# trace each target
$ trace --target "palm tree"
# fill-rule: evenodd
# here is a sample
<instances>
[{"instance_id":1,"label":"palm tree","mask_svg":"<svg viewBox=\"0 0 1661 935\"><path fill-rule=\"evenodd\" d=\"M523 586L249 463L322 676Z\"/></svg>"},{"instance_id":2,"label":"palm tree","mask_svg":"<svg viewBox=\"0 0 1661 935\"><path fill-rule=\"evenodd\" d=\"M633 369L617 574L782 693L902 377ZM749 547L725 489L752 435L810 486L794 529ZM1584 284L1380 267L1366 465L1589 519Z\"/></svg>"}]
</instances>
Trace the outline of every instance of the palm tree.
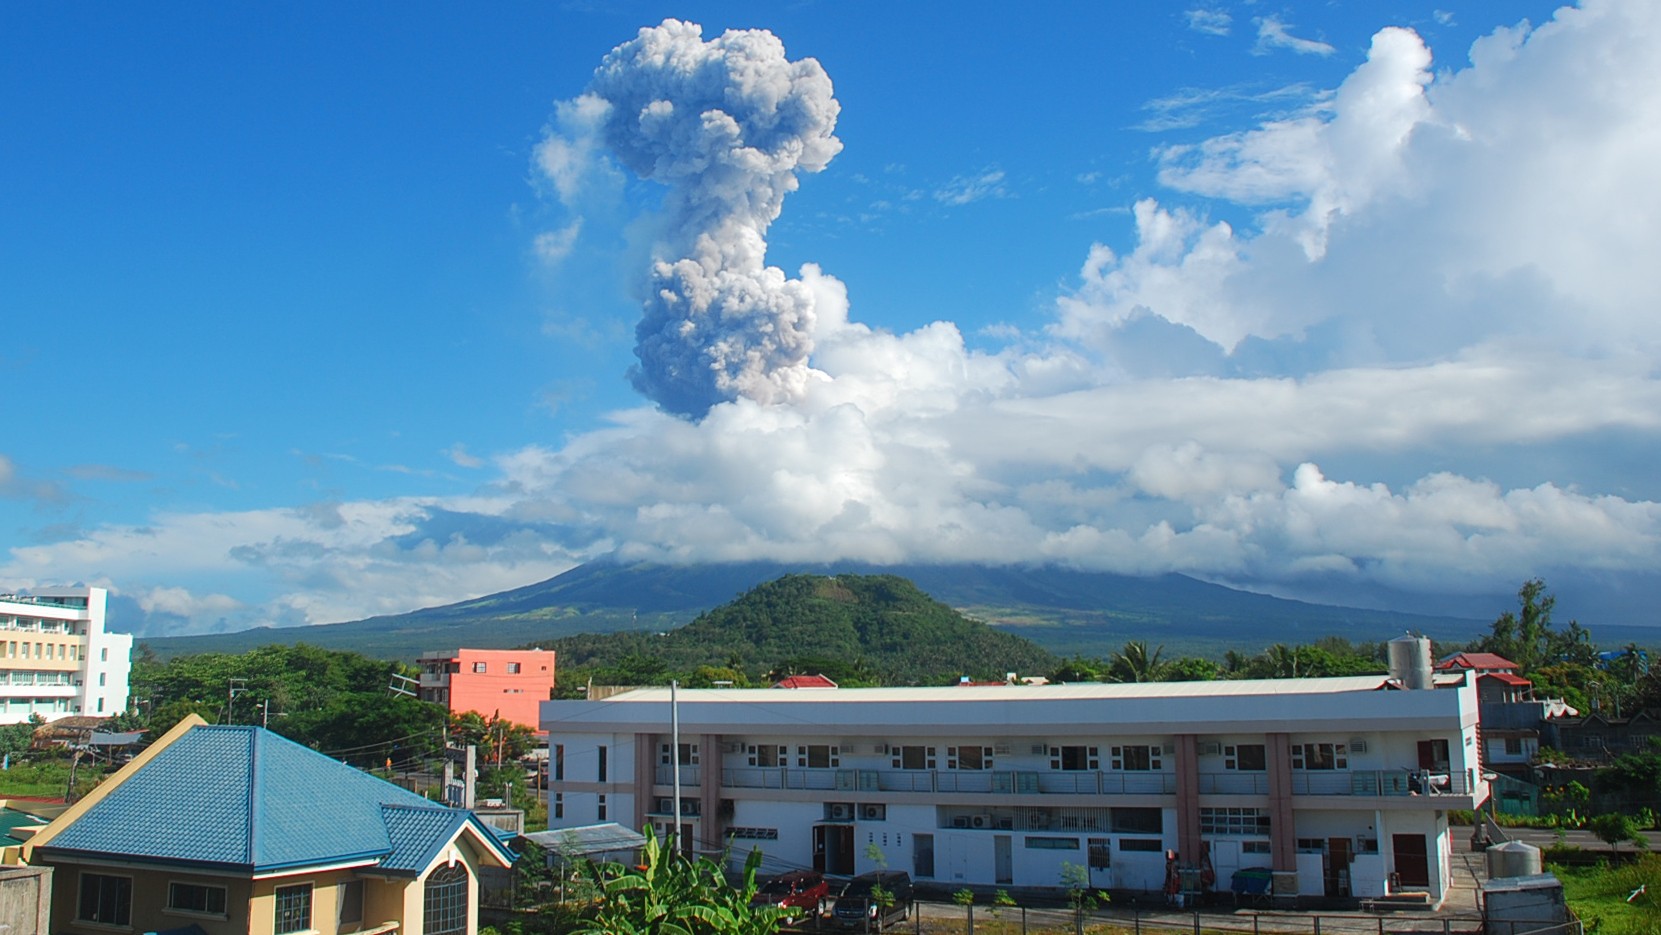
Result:
<instances>
[{"instance_id":1,"label":"palm tree","mask_svg":"<svg viewBox=\"0 0 1661 935\"><path fill-rule=\"evenodd\" d=\"M1157 681L1162 666L1160 658L1163 649L1162 645L1150 653L1146 641L1130 641L1119 651L1114 653L1109 665L1108 675L1111 681L1134 683Z\"/></svg>"}]
</instances>

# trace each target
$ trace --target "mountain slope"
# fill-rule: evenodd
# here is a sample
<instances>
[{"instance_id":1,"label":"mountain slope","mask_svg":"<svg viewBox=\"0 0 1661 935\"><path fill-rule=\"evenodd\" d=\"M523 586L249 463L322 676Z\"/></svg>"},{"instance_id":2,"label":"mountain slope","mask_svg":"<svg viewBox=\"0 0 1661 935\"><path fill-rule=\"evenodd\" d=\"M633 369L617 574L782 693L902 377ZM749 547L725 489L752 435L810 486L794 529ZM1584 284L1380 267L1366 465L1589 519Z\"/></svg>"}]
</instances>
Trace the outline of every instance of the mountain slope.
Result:
<instances>
[{"instance_id":1,"label":"mountain slope","mask_svg":"<svg viewBox=\"0 0 1661 935\"><path fill-rule=\"evenodd\" d=\"M162 656L205 651L236 652L275 642L305 642L330 648L351 649L384 658L412 658L423 651L461 646L502 647L549 641L578 634L632 630L650 634L670 630L760 584L788 574L890 574L908 579L927 594L974 617L1026 637L1058 654L1105 655L1133 638L1166 645L1169 652L1220 654L1222 647L1248 651L1276 642L1310 641L1331 634L1359 640L1387 639L1409 629L1443 639L1466 640L1485 628L1485 622L1310 604L1239 591L1173 573L1145 578L1047 567L959 565L786 564L761 562L683 566L599 560L545 581L455 604L341 624L143 640Z\"/></svg>"}]
</instances>

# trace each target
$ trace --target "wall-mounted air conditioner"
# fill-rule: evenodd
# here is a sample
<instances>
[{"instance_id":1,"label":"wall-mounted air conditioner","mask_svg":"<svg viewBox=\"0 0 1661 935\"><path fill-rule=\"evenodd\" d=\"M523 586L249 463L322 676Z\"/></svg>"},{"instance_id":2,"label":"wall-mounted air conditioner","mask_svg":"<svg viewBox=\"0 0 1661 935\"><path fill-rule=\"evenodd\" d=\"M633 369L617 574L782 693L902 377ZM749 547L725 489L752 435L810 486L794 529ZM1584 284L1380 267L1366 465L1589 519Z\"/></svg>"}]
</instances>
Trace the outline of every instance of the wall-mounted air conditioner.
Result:
<instances>
[{"instance_id":1,"label":"wall-mounted air conditioner","mask_svg":"<svg viewBox=\"0 0 1661 935\"><path fill-rule=\"evenodd\" d=\"M827 809L829 820L834 821L851 821L853 818L853 806L849 803L829 803Z\"/></svg>"},{"instance_id":2,"label":"wall-mounted air conditioner","mask_svg":"<svg viewBox=\"0 0 1661 935\"><path fill-rule=\"evenodd\" d=\"M966 828L970 827L970 821L969 816L961 815L952 817L952 828Z\"/></svg>"},{"instance_id":3,"label":"wall-mounted air conditioner","mask_svg":"<svg viewBox=\"0 0 1661 935\"><path fill-rule=\"evenodd\" d=\"M661 814L674 814L674 800L671 798L659 798L657 804L657 811Z\"/></svg>"},{"instance_id":4,"label":"wall-mounted air conditioner","mask_svg":"<svg viewBox=\"0 0 1661 935\"><path fill-rule=\"evenodd\" d=\"M1351 738L1348 745L1350 753L1366 753L1368 748L1367 742L1364 738Z\"/></svg>"},{"instance_id":5,"label":"wall-mounted air conditioner","mask_svg":"<svg viewBox=\"0 0 1661 935\"><path fill-rule=\"evenodd\" d=\"M721 749L723 753L738 753L744 751L744 745L739 742L730 741L721 743Z\"/></svg>"},{"instance_id":6,"label":"wall-mounted air conditioner","mask_svg":"<svg viewBox=\"0 0 1661 935\"><path fill-rule=\"evenodd\" d=\"M866 821L881 821L885 820L885 807L880 804L871 804L867 803L861 805L859 809L860 819Z\"/></svg>"},{"instance_id":7,"label":"wall-mounted air conditioner","mask_svg":"<svg viewBox=\"0 0 1661 935\"><path fill-rule=\"evenodd\" d=\"M1198 747L1200 755L1222 755L1222 744L1214 742L1200 743Z\"/></svg>"},{"instance_id":8,"label":"wall-mounted air conditioner","mask_svg":"<svg viewBox=\"0 0 1661 935\"><path fill-rule=\"evenodd\" d=\"M1167 743L1161 746L1161 750L1164 755L1173 755L1175 752L1175 744Z\"/></svg>"},{"instance_id":9,"label":"wall-mounted air conditioner","mask_svg":"<svg viewBox=\"0 0 1661 935\"><path fill-rule=\"evenodd\" d=\"M1031 750L1031 754L1042 756L1050 753L1048 746L1040 743L1032 745Z\"/></svg>"},{"instance_id":10,"label":"wall-mounted air conditioner","mask_svg":"<svg viewBox=\"0 0 1661 935\"><path fill-rule=\"evenodd\" d=\"M1006 756L1010 754L1011 749L1008 744L998 744L993 747L994 756Z\"/></svg>"},{"instance_id":11,"label":"wall-mounted air conditioner","mask_svg":"<svg viewBox=\"0 0 1661 935\"><path fill-rule=\"evenodd\" d=\"M986 829L992 827L992 823L991 816L986 814L977 815L971 816L970 824L972 828L981 829Z\"/></svg>"}]
</instances>

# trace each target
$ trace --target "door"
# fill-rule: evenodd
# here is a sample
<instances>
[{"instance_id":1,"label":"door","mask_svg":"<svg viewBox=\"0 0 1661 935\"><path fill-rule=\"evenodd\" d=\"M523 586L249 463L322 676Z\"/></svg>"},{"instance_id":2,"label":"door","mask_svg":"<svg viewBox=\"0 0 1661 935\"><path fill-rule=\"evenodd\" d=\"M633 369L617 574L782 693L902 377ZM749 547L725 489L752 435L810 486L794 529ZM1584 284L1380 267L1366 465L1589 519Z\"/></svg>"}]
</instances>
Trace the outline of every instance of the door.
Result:
<instances>
[{"instance_id":1,"label":"door","mask_svg":"<svg viewBox=\"0 0 1661 935\"><path fill-rule=\"evenodd\" d=\"M1429 860L1426 835L1421 834L1392 834L1392 849L1395 878L1401 886L1411 886L1428 887L1430 883L1429 874Z\"/></svg>"},{"instance_id":2,"label":"door","mask_svg":"<svg viewBox=\"0 0 1661 935\"><path fill-rule=\"evenodd\" d=\"M1329 839L1323 866L1324 873L1325 895L1332 897L1346 897L1350 895L1350 886L1351 842L1349 838L1334 837Z\"/></svg>"},{"instance_id":3,"label":"door","mask_svg":"<svg viewBox=\"0 0 1661 935\"><path fill-rule=\"evenodd\" d=\"M827 848L827 825L814 825L812 831L813 869L822 874L827 872L826 852Z\"/></svg>"},{"instance_id":4,"label":"door","mask_svg":"<svg viewBox=\"0 0 1661 935\"><path fill-rule=\"evenodd\" d=\"M1098 889L1106 889L1112 887L1111 874L1111 861L1110 838L1089 838L1087 842L1087 858L1090 887Z\"/></svg>"},{"instance_id":5,"label":"door","mask_svg":"<svg viewBox=\"0 0 1661 935\"><path fill-rule=\"evenodd\" d=\"M840 876L853 876L855 851L854 842L854 829L852 825L830 825L832 837L828 848L827 861L827 873Z\"/></svg>"},{"instance_id":6,"label":"door","mask_svg":"<svg viewBox=\"0 0 1661 935\"><path fill-rule=\"evenodd\" d=\"M1008 835L995 835L994 843L995 883L1000 884L1009 884L1013 883L1012 860L1012 838Z\"/></svg>"},{"instance_id":7,"label":"door","mask_svg":"<svg viewBox=\"0 0 1661 935\"><path fill-rule=\"evenodd\" d=\"M919 879L931 879L935 876L934 861L934 836L930 834L917 833L912 835L913 849L913 876Z\"/></svg>"}]
</instances>

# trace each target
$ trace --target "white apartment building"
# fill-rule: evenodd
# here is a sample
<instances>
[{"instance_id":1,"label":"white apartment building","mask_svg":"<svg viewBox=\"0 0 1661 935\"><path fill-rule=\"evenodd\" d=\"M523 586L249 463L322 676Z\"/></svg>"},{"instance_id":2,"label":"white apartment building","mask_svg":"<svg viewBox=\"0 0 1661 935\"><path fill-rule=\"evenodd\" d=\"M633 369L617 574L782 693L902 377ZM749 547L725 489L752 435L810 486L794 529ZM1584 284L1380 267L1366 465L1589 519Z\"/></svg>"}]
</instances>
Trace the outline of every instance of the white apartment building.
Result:
<instances>
[{"instance_id":1,"label":"white apartment building","mask_svg":"<svg viewBox=\"0 0 1661 935\"><path fill-rule=\"evenodd\" d=\"M105 629L107 589L92 587L35 588L29 595L0 594L0 724L22 723L37 713L49 721L71 715L112 716L125 710L128 700L133 635L109 632Z\"/></svg>"},{"instance_id":2,"label":"white apartment building","mask_svg":"<svg viewBox=\"0 0 1661 935\"><path fill-rule=\"evenodd\" d=\"M1477 807L1488 795L1477 752L1477 695L1466 675L1443 676L1432 689L1426 654L1419 676L1125 684L1025 685L799 691L710 689L678 692L679 748L672 750L670 690L640 689L593 701L549 701L541 709L554 760L548 792L551 829L614 821L633 827L671 825L678 764L683 840L739 861L759 847L770 871L801 867L844 876L884 866L945 886L1059 887L1066 864L1085 868L1095 887L1158 892L1177 879L1183 888L1227 891L1236 869L1275 870L1278 893L1363 897L1422 890L1439 904L1448 886L1453 849L1446 812ZM1167 850L1189 874L1169 874Z\"/></svg>"}]
</instances>

